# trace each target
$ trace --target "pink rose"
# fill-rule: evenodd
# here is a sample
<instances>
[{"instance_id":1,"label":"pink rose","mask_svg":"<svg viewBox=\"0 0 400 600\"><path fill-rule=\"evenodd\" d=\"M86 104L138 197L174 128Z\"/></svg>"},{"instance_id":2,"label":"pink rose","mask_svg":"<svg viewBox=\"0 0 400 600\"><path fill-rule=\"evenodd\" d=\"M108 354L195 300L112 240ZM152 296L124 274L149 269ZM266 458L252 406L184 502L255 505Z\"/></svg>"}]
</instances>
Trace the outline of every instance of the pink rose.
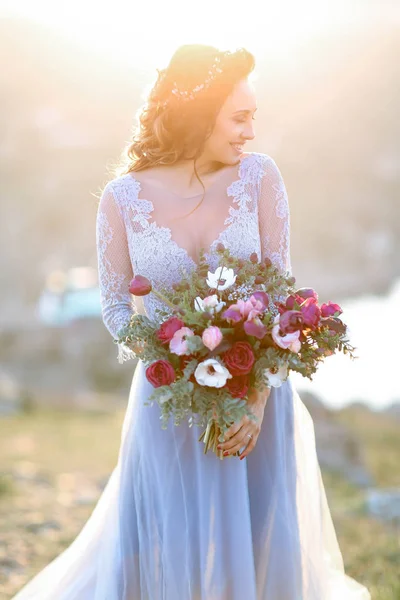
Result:
<instances>
[{"instance_id":1,"label":"pink rose","mask_svg":"<svg viewBox=\"0 0 400 600\"><path fill-rule=\"evenodd\" d=\"M215 349L220 343L222 341L223 335L219 327L215 326L210 326L203 331L202 338L203 344L211 351Z\"/></svg>"},{"instance_id":2,"label":"pink rose","mask_svg":"<svg viewBox=\"0 0 400 600\"><path fill-rule=\"evenodd\" d=\"M175 381L175 372L174 368L170 362L165 360L158 360L148 366L145 372L146 377L151 384L155 387L159 387L163 385L169 385Z\"/></svg>"},{"instance_id":3,"label":"pink rose","mask_svg":"<svg viewBox=\"0 0 400 600\"><path fill-rule=\"evenodd\" d=\"M170 341L177 330L181 329L184 325L183 321L176 317L171 317L163 323L162 323L158 330L155 332L156 336L161 342L163 344L170 342Z\"/></svg>"},{"instance_id":4,"label":"pink rose","mask_svg":"<svg viewBox=\"0 0 400 600\"><path fill-rule=\"evenodd\" d=\"M178 355L187 354L189 353L189 351L187 343L186 338L195 334L189 327L183 327L175 332L169 343L169 348L171 352Z\"/></svg>"}]
</instances>

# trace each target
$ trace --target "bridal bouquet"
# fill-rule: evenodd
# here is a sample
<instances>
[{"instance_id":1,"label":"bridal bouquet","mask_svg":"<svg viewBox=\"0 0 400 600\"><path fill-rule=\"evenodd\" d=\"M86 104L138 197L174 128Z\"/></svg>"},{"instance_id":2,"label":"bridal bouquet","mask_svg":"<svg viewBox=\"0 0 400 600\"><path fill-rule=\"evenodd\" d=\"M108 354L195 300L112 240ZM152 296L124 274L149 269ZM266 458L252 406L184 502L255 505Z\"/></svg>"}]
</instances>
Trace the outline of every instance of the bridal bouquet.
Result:
<instances>
[{"instance_id":1,"label":"bridal bouquet","mask_svg":"<svg viewBox=\"0 0 400 600\"><path fill-rule=\"evenodd\" d=\"M194 425L206 427L198 440L205 442L204 453L211 448L223 460L222 450L216 449L228 428L247 414L253 421L255 417L247 406L248 394L252 388L262 391L266 388L281 386L292 370L310 379L326 356L342 351L354 358L354 348L346 337L346 326L339 317L342 312L340 306L331 302L319 305L317 292L310 288L294 289L295 278L280 274L267 257L261 264L255 252L247 260L234 258L220 243L217 247L218 266L214 272L210 271L202 250L198 267L189 274L184 272L181 280L169 289L154 289L147 277L137 274L130 283L129 290L135 297L155 293L164 308L158 309L157 322L150 319L145 315L133 314L128 325L118 332L119 360L138 357L146 364L145 375L155 389L144 404L158 403L161 409L162 428L166 429L169 418L173 416L175 426L187 417L190 426Z\"/></svg>"}]
</instances>

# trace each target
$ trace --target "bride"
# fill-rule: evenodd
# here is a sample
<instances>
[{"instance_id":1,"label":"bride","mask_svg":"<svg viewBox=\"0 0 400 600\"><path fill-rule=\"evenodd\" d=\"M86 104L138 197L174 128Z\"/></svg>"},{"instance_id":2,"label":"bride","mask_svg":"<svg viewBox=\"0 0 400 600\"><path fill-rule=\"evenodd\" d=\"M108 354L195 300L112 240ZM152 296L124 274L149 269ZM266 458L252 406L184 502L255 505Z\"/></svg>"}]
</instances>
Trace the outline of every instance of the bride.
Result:
<instances>
[{"instance_id":1,"label":"bride","mask_svg":"<svg viewBox=\"0 0 400 600\"><path fill-rule=\"evenodd\" d=\"M222 446L228 457L220 461L212 451L204 455L198 428L184 424L161 429L158 404L143 406L153 389L145 376L144 364L140 359L134 372L122 432L118 461L92 514L73 543L24 586L13 600L370 600L369 590L346 574L328 504L316 453L313 421L289 377L281 386L249 394L249 404L258 421L246 418L230 427ZM216 265L215 247L221 243L237 257L248 258L255 251L260 261L268 258L283 272L291 273L289 211L286 189L279 168L268 154L244 151L245 142L255 139L253 120L257 107L250 76L254 68L254 56L242 48L230 53L206 45L185 45L177 49L166 68L161 70L139 114L139 125L126 153L126 163L104 187L98 207L96 237L103 320L113 339L135 311L157 319L160 300L153 293L134 301L127 288L135 273L147 276L154 287L171 286L180 279L181 270L196 269L200 248L205 250L211 271ZM119 362L129 359L129 349L119 345ZM241 459L230 455L241 449Z\"/></svg>"}]
</instances>

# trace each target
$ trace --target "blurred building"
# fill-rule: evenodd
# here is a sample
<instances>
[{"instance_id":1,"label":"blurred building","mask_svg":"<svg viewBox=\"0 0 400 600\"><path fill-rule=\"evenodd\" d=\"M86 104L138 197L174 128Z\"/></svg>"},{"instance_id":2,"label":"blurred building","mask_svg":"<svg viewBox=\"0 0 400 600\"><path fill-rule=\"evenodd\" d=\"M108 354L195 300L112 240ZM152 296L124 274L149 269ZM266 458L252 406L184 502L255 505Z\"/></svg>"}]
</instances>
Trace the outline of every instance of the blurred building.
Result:
<instances>
[{"instance_id":1,"label":"blurred building","mask_svg":"<svg viewBox=\"0 0 400 600\"><path fill-rule=\"evenodd\" d=\"M74 267L65 272L60 270L51 271L46 279L45 286L39 298L36 308L36 314L39 321L47 325L67 325L76 320L89 317L100 318L101 314L100 294L97 279L97 274L95 270L89 267Z\"/></svg>"}]
</instances>

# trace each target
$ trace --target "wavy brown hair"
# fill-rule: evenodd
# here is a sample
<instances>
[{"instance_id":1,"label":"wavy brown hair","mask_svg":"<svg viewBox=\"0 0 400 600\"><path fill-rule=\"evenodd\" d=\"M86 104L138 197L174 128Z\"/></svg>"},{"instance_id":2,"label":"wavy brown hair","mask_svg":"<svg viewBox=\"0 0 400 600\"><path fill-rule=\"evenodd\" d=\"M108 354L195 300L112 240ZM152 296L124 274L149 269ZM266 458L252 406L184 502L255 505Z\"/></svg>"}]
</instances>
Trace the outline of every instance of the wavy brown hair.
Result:
<instances>
[{"instance_id":1,"label":"wavy brown hair","mask_svg":"<svg viewBox=\"0 0 400 600\"><path fill-rule=\"evenodd\" d=\"M138 124L133 130L133 137L123 151L120 162L114 169L117 176L159 165L172 165L181 160L193 160L194 171L203 188L203 196L198 204L189 214L198 208L204 198L205 188L196 168L196 160L202 153L207 140L213 131L218 113L237 83L251 74L255 67L255 59L253 54L243 48L239 48L234 51L222 51L213 46L200 44L181 45L174 53L167 67L161 70L157 69L158 76L143 105L136 114ZM191 90L206 80L217 56L221 70L212 80L209 86L202 89L191 99L186 101L171 92L176 85L179 90Z\"/></svg>"},{"instance_id":2,"label":"wavy brown hair","mask_svg":"<svg viewBox=\"0 0 400 600\"><path fill-rule=\"evenodd\" d=\"M213 46L198 44L180 46L173 55L167 67L161 70L157 69L158 75L156 82L152 87L144 104L136 114L138 125L134 130L132 139L124 150L120 163L115 169L117 176L158 165L172 165L183 159L191 159L195 162L202 153L206 141L212 133L218 113L237 82L250 75L255 66L254 56L244 48L240 48L235 51L221 51ZM219 57L222 73L217 73L208 88L200 90L193 99L185 101L171 93L175 83L179 90L191 90L206 80L216 57Z\"/></svg>"}]
</instances>

